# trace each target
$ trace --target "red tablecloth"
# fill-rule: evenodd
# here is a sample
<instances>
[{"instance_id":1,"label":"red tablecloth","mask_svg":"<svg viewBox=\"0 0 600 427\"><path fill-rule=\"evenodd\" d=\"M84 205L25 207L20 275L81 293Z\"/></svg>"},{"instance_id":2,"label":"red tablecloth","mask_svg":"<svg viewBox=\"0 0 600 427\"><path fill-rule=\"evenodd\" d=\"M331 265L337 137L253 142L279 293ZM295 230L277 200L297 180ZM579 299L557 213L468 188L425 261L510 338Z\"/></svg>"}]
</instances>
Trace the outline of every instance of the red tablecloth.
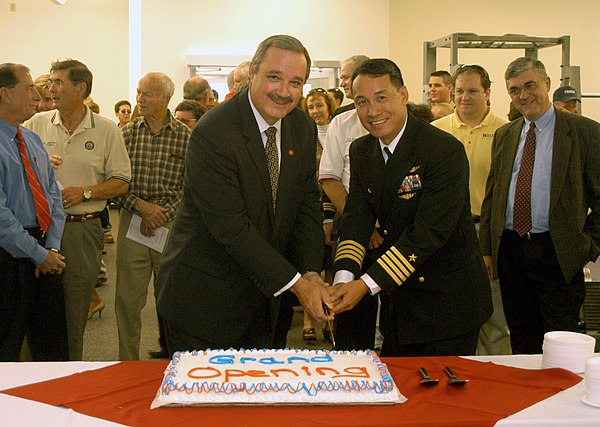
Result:
<instances>
[{"instance_id":1,"label":"red tablecloth","mask_svg":"<svg viewBox=\"0 0 600 427\"><path fill-rule=\"evenodd\" d=\"M1 391L6 394L55 405L62 405L84 414L132 426L179 426L197 424L227 426L259 425L314 426L393 426L492 426L499 420L580 382L583 378L562 369L530 370L502 366L454 357L437 357L433 358L384 358L399 389L409 399L406 403L398 405L364 406L288 406L252 407L180 407L148 409L161 383L166 361L124 362L101 369L87 371L65 377ZM444 366L451 366L457 376L471 380L465 387L453 388L445 384ZM418 369L425 366L432 377L441 379L439 386L420 387Z\"/></svg>"}]
</instances>

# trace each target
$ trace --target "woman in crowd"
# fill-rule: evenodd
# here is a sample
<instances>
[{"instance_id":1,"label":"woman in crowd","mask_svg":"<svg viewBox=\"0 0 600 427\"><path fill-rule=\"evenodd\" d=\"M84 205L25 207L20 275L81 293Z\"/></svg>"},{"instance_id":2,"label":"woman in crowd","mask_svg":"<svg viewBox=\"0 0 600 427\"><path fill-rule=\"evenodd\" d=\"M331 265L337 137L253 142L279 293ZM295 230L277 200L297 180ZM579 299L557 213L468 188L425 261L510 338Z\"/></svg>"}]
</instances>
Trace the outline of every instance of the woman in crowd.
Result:
<instances>
[{"instance_id":1,"label":"woman in crowd","mask_svg":"<svg viewBox=\"0 0 600 427\"><path fill-rule=\"evenodd\" d=\"M43 74L35 79L34 84L41 98L36 108L38 112L48 111L54 109L53 102L49 89L49 82L50 74Z\"/></svg>"},{"instance_id":2,"label":"woman in crowd","mask_svg":"<svg viewBox=\"0 0 600 427\"><path fill-rule=\"evenodd\" d=\"M131 104L126 100L121 100L116 103L114 109L117 119L119 120L118 127L122 128L128 123L132 120L131 114L132 110Z\"/></svg>"}]
</instances>

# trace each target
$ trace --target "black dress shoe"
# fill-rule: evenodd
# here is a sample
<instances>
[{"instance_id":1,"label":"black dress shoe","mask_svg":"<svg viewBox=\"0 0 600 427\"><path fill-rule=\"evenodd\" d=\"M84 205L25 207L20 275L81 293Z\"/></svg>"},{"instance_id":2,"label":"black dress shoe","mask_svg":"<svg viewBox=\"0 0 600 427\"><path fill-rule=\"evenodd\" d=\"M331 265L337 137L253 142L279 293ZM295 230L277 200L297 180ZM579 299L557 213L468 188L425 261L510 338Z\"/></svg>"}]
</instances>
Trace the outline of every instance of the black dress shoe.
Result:
<instances>
[{"instance_id":1,"label":"black dress shoe","mask_svg":"<svg viewBox=\"0 0 600 427\"><path fill-rule=\"evenodd\" d=\"M170 357L167 352L166 350L161 350L163 349L156 351L149 351L149 356L153 359L170 359Z\"/></svg>"}]
</instances>

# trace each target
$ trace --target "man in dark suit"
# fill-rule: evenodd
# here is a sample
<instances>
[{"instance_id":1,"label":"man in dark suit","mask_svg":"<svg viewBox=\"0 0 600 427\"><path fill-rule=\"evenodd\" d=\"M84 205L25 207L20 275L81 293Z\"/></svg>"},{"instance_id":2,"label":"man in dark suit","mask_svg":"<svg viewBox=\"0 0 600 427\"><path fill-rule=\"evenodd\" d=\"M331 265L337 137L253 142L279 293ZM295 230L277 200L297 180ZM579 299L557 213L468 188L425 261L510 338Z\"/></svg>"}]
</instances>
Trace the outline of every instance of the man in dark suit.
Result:
<instances>
[{"instance_id":1,"label":"man in dark suit","mask_svg":"<svg viewBox=\"0 0 600 427\"><path fill-rule=\"evenodd\" d=\"M498 274L507 322L510 330L513 353L542 353L543 333L554 330L577 331L580 308L585 295L583 268L588 261L595 261L600 251L600 125L595 121L554 109L549 98L550 80L541 61L523 57L511 62L505 73L506 87L514 105L525 116L497 129L493 144L492 163L486 187L486 194L482 208L480 231L480 241L485 262L491 278Z\"/></svg>"},{"instance_id":2,"label":"man in dark suit","mask_svg":"<svg viewBox=\"0 0 600 427\"><path fill-rule=\"evenodd\" d=\"M350 190L341 224L340 237L334 267L336 275L331 293L336 314L352 308L364 295L381 293L382 304L380 322L384 340L381 354L387 356L474 355L480 326L488 319L492 311L490 288L478 245L470 208L468 184L468 162L462 144L453 137L407 114L408 93L398 67L388 59L372 59L354 70L352 87L360 120L370 134L354 141L350 150L351 179ZM365 255L373 228L377 222L384 242L369 255Z\"/></svg>"},{"instance_id":3,"label":"man in dark suit","mask_svg":"<svg viewBox=\"0 0 600 427\"><path fill-rule=\"evenodd\" d=\"M183 203L178 213L158 277L158 310L165 320L167 343L170 352L187 349L271 347L285 345L285 338L291 319L280 317L280 296L290 289L314 318L327 321L322 304L330 299L319 274L322 265L324 237L321 224L319 195L316 179L316 126L305 113L295 108L310 70L310 56L300 42L291 36L271 36L260 44L250 66L250 87L204 115L192 133L186 158Z\"/></svg>"}]
</instances>

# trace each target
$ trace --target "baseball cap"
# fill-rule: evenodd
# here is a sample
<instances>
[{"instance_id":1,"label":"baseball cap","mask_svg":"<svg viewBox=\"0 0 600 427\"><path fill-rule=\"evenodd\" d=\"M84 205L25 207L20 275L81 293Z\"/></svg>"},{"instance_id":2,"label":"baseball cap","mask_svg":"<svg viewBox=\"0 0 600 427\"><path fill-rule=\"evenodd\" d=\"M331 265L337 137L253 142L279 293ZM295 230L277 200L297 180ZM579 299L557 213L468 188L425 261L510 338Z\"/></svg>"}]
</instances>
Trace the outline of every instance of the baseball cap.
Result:
<instances>
[{"instance_id":1,"label":"baseball cap","mask_svg":"<svg viewBox=\"0 0 600 427\"><path fill-rule=\"evenodd\" d=\"M570 86L560 86L553 94L553 102L559 101L566 102L572 100L576 100L581 102L581 98L578 92L574 87Z\"/></svg>"}]
</instances>

